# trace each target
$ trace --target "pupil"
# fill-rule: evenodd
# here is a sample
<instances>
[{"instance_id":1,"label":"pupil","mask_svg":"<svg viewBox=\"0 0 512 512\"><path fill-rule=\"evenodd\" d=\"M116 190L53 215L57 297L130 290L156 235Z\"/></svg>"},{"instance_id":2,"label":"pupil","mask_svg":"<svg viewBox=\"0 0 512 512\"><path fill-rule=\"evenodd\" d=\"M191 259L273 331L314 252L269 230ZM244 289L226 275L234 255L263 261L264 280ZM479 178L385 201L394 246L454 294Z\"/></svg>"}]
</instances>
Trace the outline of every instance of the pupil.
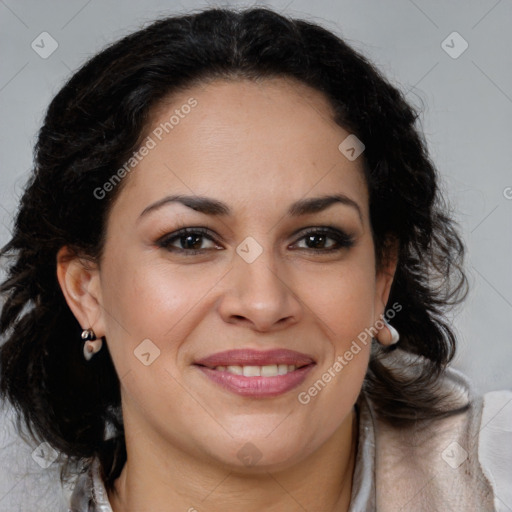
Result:
<instances>
[{"instance_id":1,"label":"pupil","mask_svg":"<svg viewBox=\"0 0 512 512\"><path fill-rule=\"evenodd\" d=\"M201 235L187 235L183 237L182 236L182 241L185 240L185 247L191 249L197 249L196 245L197 245L199 240L199 247L200 245ZM190 241L194 241L190 244L188 242Z\"/></svg>"},{"instance_id":2,"label":"pupil","mask_svg":"<svg viewBox=\"0 0 512 512\"><path fill-rule=\"evenodd\" d=\"M317 247L322 246L323 242L325 242L325 236L323 235L313 234L315 235L311 235L307 238L308 242L308 246L310 246ZM319 240L319 242L317 243L312 242L315 239L315 238ZM313 245L309 245L309 241L313 243L311 244Z\"/></svg>"}]
</instances>

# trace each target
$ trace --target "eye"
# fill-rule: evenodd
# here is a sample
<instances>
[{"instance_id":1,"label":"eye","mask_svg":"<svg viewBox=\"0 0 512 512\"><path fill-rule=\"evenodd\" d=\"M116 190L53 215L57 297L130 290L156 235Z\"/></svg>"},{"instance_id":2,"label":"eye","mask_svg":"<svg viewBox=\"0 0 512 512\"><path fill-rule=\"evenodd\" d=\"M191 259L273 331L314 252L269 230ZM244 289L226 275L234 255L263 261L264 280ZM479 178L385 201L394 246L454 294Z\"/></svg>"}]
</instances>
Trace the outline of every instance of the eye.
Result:
<instances>
[{"instance_id":1,"label":"eye","mask_svg":"<svg viewBox=\"0 0 512 512\"><path fill-rule=\"evenodd\" d=\"M308 250L316 252L327 253L341 250L352 247L354 244L354 238L346 233L335 228L324 226L310 229L303 234L299 241L304 240L307 247L299 247L300 250ZM326 242L331 239L331 243Z\"/></svg>"},{"instance_id":2,"label":"eye","mask_svg":"<svg viewBox=\"0 0 512 512\"><path fill-rule=\"evenodd\" d=\"M214 242L215 242L214 238L209 234L209 230L202 228L183 228L183 229L160 238L156 243L160 247L172 252L186 253L186 255L190 255L202 253L207 250L218 249ZM213 246L204 248L203 245L205 239L211 241Z\"/></svg>"}]
</instances>

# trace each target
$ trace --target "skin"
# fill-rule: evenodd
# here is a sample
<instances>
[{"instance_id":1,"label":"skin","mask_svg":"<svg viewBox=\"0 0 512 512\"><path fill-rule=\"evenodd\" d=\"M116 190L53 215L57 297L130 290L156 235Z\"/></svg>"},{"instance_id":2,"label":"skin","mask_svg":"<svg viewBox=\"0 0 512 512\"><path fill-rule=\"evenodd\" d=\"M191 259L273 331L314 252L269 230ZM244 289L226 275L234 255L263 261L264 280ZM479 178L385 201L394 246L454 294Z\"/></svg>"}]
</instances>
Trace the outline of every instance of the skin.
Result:
<instances>
[{"instance_id":1,"label":"skin","mask_svg":"<svg viewBox=\"0 0 512 512\"><path fill-rule=\"evenodd\" d=\"M357 422L354 408L369 361L369 343L305 406L298 401L298 393L307 390L350 346L353 340L384 313L396 265L396 256L377 274L369 215L368 192L362 169L362 157L349 161L337 147L350 134L333 122L329 104L320 92L288 79L278 78L257 83L248 81L215 81L188 89L156 109L148 134L192 96L199 103L158 143L127 177L108 217L104 255L99 265L86 264L63 248L58 254L58 278L68 304L83 328L93 328L98 337L105 336L121 383L128 460L109 499L115 512L182 510L232 510L259 511L348 510L357 444ZM287 348L311 355L317 364L300 387L274 398L252 398L235 395L207 379L192 362L215 352L243 347L256 349ZM143 209L170 194L209 196L231 207L233 215L218 217L199 213L179 203L169 203L140 217ZM206 227L215 239L202 238L196 245L203 253L189 256L157 246L156 240L183 227ZM352 235L355 244L330 253L315 253L303 235L305 228L330 226ZM297 200L336 193L346 195L359 205L361 218L355 208L338 202L323 211L294 218L286 215L289 205ZM264 250L252 264L236 254L237 246L250 235ZM161 353L148 367L133 354L143 339L150 339ZM255 465L246 466L236 454L249 441L262 457ZM319 248L336 246L335 239L316 237ZM378 333L383 344L391 340L387 328ZM177 239L171 245L186 250L186 240Z\"/></svg>"}]
</instances>

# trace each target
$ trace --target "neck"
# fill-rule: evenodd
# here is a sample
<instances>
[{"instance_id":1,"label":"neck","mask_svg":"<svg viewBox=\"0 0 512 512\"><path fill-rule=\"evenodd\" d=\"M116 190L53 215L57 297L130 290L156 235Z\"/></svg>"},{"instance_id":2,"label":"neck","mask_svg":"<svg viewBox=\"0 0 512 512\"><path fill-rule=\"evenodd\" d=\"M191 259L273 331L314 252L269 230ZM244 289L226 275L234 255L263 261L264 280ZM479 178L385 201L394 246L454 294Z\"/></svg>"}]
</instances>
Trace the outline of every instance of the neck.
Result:
<instances>
[{"instance_id":1,"label":"neck","mask_svg":"<svg viewBox=\"0 0 512 512\"><path fill-rule=\"evenodd\" d=\"M148 442L130 431L130 425L125 425L127 460L121 474L115 483L115 490L107 495L114 512L137 512L154 510L169 511L193 511L205 510L217 512L243 507L245 512L270 511L302 512L306 510L328 510L334 512L346 512L349 508L357 449L358 427L357 417L354 407L340 426L329 439L314 452L297 464L279 471L266 471L253 474L243 473L213 464L209 461L199 461L173 446L161 446L153 442Z\"/></svg>"}]
</instances>

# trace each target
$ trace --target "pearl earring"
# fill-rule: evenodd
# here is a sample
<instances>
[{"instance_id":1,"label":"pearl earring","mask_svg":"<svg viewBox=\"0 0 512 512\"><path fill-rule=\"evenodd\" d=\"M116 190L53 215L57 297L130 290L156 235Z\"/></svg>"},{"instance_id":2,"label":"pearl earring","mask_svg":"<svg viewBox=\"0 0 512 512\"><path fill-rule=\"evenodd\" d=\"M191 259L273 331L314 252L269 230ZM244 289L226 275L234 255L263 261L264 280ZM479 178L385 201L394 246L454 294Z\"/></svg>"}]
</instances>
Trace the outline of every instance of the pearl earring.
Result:
<instances>
[{"instance_id":1,"label":"pearl earring","mask_svg":"<svg viewBox=\"0 0 512 512\"><path fill-rule=\"evenodd\" d=\"M392 338L390 342L385 344L386 345L391 345L396 344L399 340L400 337L398 332L394 327L389 324L385 318L383 318L383 320L386 326L391 334Z\"/></svg>"},{"instance_id":2,"label":"pearl earring","mask_svg":"<svg viewBox=\"0 0 512 512\"><path fill-rule=\"evenodd\" d=\"M85 329L82 332L81 337L85 342L83 348L84 357L88 362L102 347L102 339L97 339L96 335L92 329Z\"/></svg>"}]
</instances>

